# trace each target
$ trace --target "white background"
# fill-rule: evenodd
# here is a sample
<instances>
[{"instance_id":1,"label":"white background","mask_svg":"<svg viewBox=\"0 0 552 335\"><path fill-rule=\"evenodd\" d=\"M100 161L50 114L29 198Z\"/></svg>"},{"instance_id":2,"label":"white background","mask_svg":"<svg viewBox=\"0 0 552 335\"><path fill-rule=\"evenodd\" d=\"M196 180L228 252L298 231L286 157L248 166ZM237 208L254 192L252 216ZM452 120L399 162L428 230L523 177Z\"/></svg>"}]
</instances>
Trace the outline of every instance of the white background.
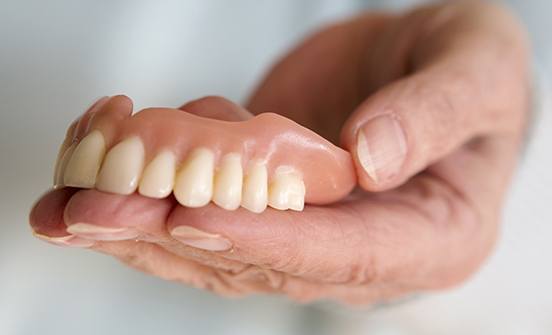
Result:
<instances>
[{"instance_id":1,"label":"white background","mask_svg":"<svg viewBox=\"0 0 552 335\"><path fill-rule=\"evenodd\" d=\"M100 95L126 93L134 99L137 108L154 105L176 106L190 99L209 94L220 94L238 101L243 100L270 63L305 34L324 22L353 13L363 1L34 1L0 1L0 334L160 334L205 333L228 334L356 334L371 330L370 334L552 334L552 328L552 190L552 115L546 102L534 130L532 142L520 167L505 209L502 238L495 254L478 274L462 288L450 292L437 294L392 308L383 308L373 312L298 306L280 298L256 297L238 301L222 299L201 291L158 280L126 268L110 258L84 250L58 248L33 239L27 223L27 214L32 203L50 184L53 161L67 124ZM552 29L547 17L552 6L543 1L519 1L516 8L532 30L540 64L537 71L543 82L547 80L552 57L548 34ZM399 7L403 1L388 1L388 5Z\"/></svg>"}]
</instances>

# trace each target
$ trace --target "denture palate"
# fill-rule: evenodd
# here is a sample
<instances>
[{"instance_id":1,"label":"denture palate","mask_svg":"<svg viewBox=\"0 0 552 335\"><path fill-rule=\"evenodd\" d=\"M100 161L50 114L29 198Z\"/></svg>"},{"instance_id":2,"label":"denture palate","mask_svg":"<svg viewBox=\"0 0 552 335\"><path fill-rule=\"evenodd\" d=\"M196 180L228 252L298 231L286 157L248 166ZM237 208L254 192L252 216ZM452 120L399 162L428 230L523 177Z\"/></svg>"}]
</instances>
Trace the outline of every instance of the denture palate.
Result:
<instances>
[{"instance_id":1,"label":"denture palate","mask_svg":"<svg viewBox=\"0 0 552 335\"><path fill-rule=\"evenodd\" d=\"M114 119L109 110L98 112L90 122L87 134L79 141L68 146L66 141L58 157L54 179L57 187L95 188L101 191L126 195L137 192L144 196L154 198L164 198L172 194L181 205L189 207L200 207L212 202L228 211L241 207L256 213L263 212L267 206L280 210L303 210L305 203L320 204L331 203L347 195L355 184L355 176L350 155L313 132L281 116L270 113L262 114L247 121L233 122L204 118L180 110L164 108L150 108L123 119Z\"/></svg>"}]
</instances>

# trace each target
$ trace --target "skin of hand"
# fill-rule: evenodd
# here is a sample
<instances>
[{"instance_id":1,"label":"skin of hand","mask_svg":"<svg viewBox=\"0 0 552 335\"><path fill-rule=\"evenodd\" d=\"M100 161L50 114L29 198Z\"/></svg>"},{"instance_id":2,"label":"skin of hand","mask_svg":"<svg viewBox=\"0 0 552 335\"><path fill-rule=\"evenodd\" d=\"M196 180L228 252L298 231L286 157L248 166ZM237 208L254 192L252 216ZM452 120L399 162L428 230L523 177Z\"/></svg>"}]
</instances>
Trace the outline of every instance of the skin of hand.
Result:
<instances>
[{"instance_id":1,"label":"skin of hand","mask_svg":"<svg viewBox=\"0 0 552 335\"><path fill-rule=\"evenodd\" d=\"M196 210L178 206L173 199L148 199L135 194L128 196L106 194L93 190L62 189L49 192L34 207L30 220L35 233L43 235L62 235L66 223L87 222L99 225L132 226L146 232L139 240L111 241L78 238L65 244L85 246L113 256L134 267L162 278L205 288L227 296L237 296L257 292L280 293L299 301L326 299L352 304L371 304L419 292L446 288L460 283L474 273L491 251L498 235L502 202L519 155L529 108L529 50L523 28L508 11L496 4L472 1L453 1L419 8L404 14L368 13L325 28L303 42L274 66L252 96L247 108L255 113L274 111L293 119L349 150L355 162L360 188L344 201L328 206L306 206L303 212L267 210L260 215L241 210L227 211L211 205ZM206 98L184 106L187 111L208 110L202 104L221 104L224 108L208 117L235 119L243 110L217 98ZM176 227L184 227L185 235L170 234Z\"/></svg>"}]
</instances>

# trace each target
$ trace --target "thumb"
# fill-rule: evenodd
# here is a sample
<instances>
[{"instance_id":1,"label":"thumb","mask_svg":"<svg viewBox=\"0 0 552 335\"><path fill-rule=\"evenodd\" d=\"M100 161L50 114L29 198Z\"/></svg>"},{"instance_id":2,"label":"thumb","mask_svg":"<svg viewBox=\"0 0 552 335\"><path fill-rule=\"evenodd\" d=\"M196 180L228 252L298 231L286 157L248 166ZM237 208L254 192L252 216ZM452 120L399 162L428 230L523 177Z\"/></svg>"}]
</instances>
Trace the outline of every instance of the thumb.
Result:
<instances>
[{"instance_id":1,"label":"thumb","mask_svg":"<svg viewBox=\"0 0 552 335\"><path fill-rule=\"evenodd\" d=\"M520 122L519 118L525 102L522 95L505 85L495 80L492 94L485 94L489 80L487 72L463 70L464 75L460 78L450 64L438 64L414 75L388 85L362 103L345 123L341 133L341 144L349 150L354 160L360 185L365 189L371 191L381 191L393 188L403 183L408 179L476 137L510 131Z\"/></svg>"},{"instance_id":2,"label":"thumb","mask_svg":"<svg viewBox=\"0 0 552 335\"><path fill-rule=\"evenodd\" d=\"M456 149L472 138L494 130L504 129L511 119L507 117L494 118L491 111L495 109L484 99L477 99L482 96L477 87L469 86L466 81L456 81L446 76L423 73L395 83L387 87L361 104L342 129L342 143L352 154L355 164L360 185L367 190L378 191L389 189L404 183L407 179L423 170L428 166ZM472 82L477 85L477 79Z\"/></svg>"},{"instance_id":3,"label":"thumb","mask_svg":"<svg viewBox=\"0 0 552 335\"><path fill-rule=\"evenodd\" d=\"M341 132L341 144L351 152L355 162L360 185L368 191L383 191L397 186L476 137L510 133L522 124L527 102L524 88L527 84L527 52L522 31L514 18L500 7L476 2L460 2L455 6L436 6L435 17L442 18L441 13L450 12L452 16L447 20L443 20L438 29L430 29L406 55L412 74L389 84L361 103L344 125ZM383 58L373 65L381 67L386 64Z\"/></svg>"}]
</instances>

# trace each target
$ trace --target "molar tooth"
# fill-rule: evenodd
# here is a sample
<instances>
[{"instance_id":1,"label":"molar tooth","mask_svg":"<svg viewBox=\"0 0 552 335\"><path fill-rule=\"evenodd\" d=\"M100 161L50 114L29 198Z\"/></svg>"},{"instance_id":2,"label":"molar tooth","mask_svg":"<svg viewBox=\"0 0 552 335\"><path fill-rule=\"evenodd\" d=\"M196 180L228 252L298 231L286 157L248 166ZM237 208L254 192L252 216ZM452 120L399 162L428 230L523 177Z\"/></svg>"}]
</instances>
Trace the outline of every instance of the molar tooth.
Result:
<instances>
[{"instance_id":1,"label":"molar tooth","mask_svg":"<svg viewBox=\"0 0 552 335\"><path fill-rule=\"evenodd\" d=\"M296 172L285 169L286 170L278 168L276 172L274 178L269 187L269 200L268 202L270 206L276 209L283 210L290 209L300 211L304 209L305 186L301 176Z\"/></svg>"},{"instance_id":2,"label":"molar tooth","mask_svg":"<svg viewBox=\"0 0 552 335\"><path fill-rule=\"evenodd\" d=\"M155 198L163 198L169 195L172 191L174 184L176 157L170 150L165 150L160 153L148 164L143 173L139 188L139 193L145 196Z\"/></svg>"},{"instance_id":3,"label":"molar tooth","mask_svg":"<svg viewBox=\"0 0 552 335\"><path fill-rule=\"evenodd\" d=\"M249 165L248 172L244 179L241 206L253 212L258 213L263 212L266 208L268 200L267 190L268 186L266 165L260 161L252 161Z\"/></svg>"},{"instance_id":4,"label":"molar tooth","mask_svg":"<svg viewBox=\"0 0 552 335\"><path fill-rule=\"evenodd\" d=\"M64 175L64 185L68 186L86 188L93 188L95 184L97 175L106 149L105 140L101 132L97 130L94 130L82 139L75 149L65 168Z\"/></svg>"},{"instance_id":5,"label":"molar tooth","mask_svg":"<svg viewBox=\"0 0 552 335\"><path fill-rule=\"evenodd\" d=\"M213 193L214 155L211 151L205 148L197 148L187 158L179 172L177 174L174 189L174 194L178 202L183 205L189 207L200 207L208 204L211 199Z\"/></svg>"},{"instance_id":6,"label":"molar tooth","mask_svg":"<svg viewBox=\"0 0 552 335\"><path fill-rule=\"evenodd\" d=\"M223 157L221 163L220 170L217 172L214 183L213 200L214 203L223 208L229 210L236 210L240 205L242 193L243 172L240 154L232 153Z\"/></svg>"},{"instance_id":7,"label":"molar tooth","mask_svg":"<svg viewBox=\"0 0 552 335\"><path fill-rule=\"evenodd\" d=\"M64 176L67 165L78 143L74 142L64 151L56 165L54 179L54 188L59 188L64 186Z\"/></svg>"},{"instance_id":8,"label":"molar tooth","mask_svg":"<svg viewBox=\"0 0 552 335\"><path fill-rule=\"evenodd\" d=\"M139 137L135 136L123 141L114 146L107 154L104 162L98 177L98 182L96 186L99 190L114 193L126 195L133 193L137 187L144 163L144 156L145 156L143 143Z\"/></svg>"}]
</instances>

